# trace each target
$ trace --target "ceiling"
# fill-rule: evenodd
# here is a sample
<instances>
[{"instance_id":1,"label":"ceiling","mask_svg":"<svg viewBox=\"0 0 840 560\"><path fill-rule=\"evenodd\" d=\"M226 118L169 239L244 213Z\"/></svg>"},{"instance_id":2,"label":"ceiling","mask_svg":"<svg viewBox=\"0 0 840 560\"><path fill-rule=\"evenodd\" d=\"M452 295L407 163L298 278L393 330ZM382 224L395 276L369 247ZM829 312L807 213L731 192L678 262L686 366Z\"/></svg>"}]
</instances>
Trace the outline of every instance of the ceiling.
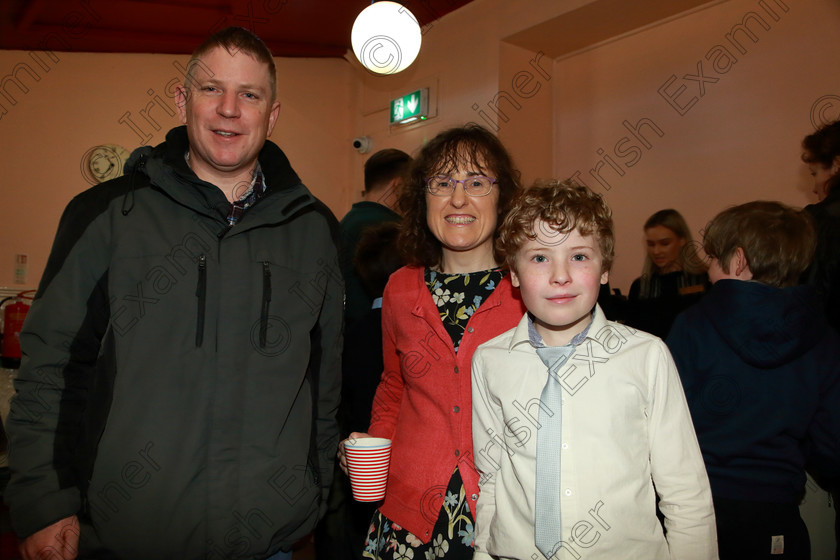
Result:
<instances>
[{"instance_id":1,"label":"ceiling","mask_svg":"<svg viewBox=\"0 0 840 560\"><path fill-rule=\"evenodd\" d=\"M360 11L372 2L365 0L0 0L0 49L84 52L155 53L189 54L212 32L233 25L249 28L262 38L275 56L292 57L343 57L350 45L350 34L354 20ZM471 0L409 0L402 2L423 26L464 5Z\"/></svg>"}]
</instances>

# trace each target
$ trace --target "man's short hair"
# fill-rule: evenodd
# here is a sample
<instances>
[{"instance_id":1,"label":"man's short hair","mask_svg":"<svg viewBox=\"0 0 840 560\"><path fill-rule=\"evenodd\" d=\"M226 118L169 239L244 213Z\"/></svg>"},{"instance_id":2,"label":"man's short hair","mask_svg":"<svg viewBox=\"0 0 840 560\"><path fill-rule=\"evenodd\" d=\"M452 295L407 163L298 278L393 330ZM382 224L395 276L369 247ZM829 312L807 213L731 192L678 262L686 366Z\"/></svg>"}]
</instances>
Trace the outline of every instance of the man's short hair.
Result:
<instances>
[{"instance_id":1,"label":"man's short hair","mask_svg":"<svg viewBox=\"0 0 840 560\"><path fill-rule=\"evenodd\" d=\"M776 287L786 287L798 284L801 275L809 265L813 257L815 246L815 233L810 217L804 212L774 201L755 201L730 208L716 215L706 228L704 239L704 249L708 256L718 259L722 270L728 274L730 262L738 247L743 249L753 280Z\"/></svg>"},{"instance_id":2,"label":"man's short hair","mask_svg":"<svg viewBox=\"0 0 840 560\"><path fill-rule=\"evenodd\" d=\"M223 47L232 56L241 51L250 56L257 61L267 65L271 90L271 103L276 99L276 69L273 57L269 49L260 38L247 29L240 27L228 27L211 35L198 47L193 52L187 66L187 73L185 79L185 87L189 90L194 75L199 68L212 77L212 71L199 59L218 47Z\"/></svg>"},{"instance_id":3,"label":"man's short hair","mask_svg":"<svg viewBox=\"0 0 840 560\"><path fill-rule=\"evenodd\" d=\"M515 256L525 243L538 237L533 228L538 220L542 222L554 232L564 234L577 230L582 235L592 235L597 239L602 259L602 272L610 270L614 257L615 239L611 211L602 197L588 188L572 181L544 180L535 183L516 197L508 214L501 225L496 248L504 258L507 265L515 271Z\"/></svg>"},{"instance_id":4,"label":"man's short hair","mask_svg":"<svg viewBox=\"0 0 840 560\"><path fill-rule=\"evenodd\" d=\"M394 179L405 175L413 159L406 153L397 149L385 149L377 152L370 156L366 161L364 165L364 178L365 192L369 192L379 187L388 183Z\"/></svg>"}]
</instances>

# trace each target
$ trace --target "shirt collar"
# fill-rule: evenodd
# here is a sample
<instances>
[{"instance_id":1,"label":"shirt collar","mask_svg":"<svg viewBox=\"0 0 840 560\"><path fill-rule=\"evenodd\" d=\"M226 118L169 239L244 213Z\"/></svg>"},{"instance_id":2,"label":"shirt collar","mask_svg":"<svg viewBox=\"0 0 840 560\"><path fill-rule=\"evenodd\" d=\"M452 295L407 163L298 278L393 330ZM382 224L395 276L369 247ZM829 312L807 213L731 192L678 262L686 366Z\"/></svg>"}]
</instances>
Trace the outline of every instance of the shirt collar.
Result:
<instances>
[{"instance_id":1,"label":"shirt collar","mask_svg":"<svg viewBox=\"0 0 840 560\"><path fill-rule=\"evenodd\" d=\"M237 201L246 201L252 194L256 195L256 199L261 198L264 193L267 186L265 182L264 174L262 170L260 162L256 161L255 167L252 173L252 179L249 187L243 195Z\"/></svg>"},{"instance_id":2,"label":"shirt collar","mask_svg":"<svg viewBox=\"0 0 840 560\"><path fill-rule=\"evenodd\" d=\"M243 202L254 193L257 199L261 198L267 187L262 169L259 160L257 160L252 175L251 181L248 188L237 200L237 202L241 201ZM190 161L190 154L188 149L184 154L184 159L188 166Z\"/></svg>"},{"instance_id":3,"label":"shirt collar","mask_svg":"<svg viewBox=\"0 0 840 560\"><path fill-rule=\"evenodd\" d=\"M529 341L533 347L538 348L543 347L547 347L542 337L536 328L530 313L526 314ZM592 325L594 317L594 310L590 315L590 320L585 329L581 332L574 336L566 346L570 346L574 347L580 344L586 337Z\"/></svg>"},{"instance_id":4,"label":"shirt collar","mask_svg":"<svg viewBox=\"0 0 840 560\"><path fill-rule=\"evenodd\" d=\"M588 328L575 337L574 341L577 345L586 338L597 340L598 334L602 332L604 328L608 326L608 322L599 305L596 304L591 315L592 319ZM513 336L511 337L508 350L512 351L514 347L520 344L526 344L533 345L531 341L530 330L532 322L530 314L526 312L514 330ZM544 345L540 336L538 340Z\"/></svg>"}]
</instances>

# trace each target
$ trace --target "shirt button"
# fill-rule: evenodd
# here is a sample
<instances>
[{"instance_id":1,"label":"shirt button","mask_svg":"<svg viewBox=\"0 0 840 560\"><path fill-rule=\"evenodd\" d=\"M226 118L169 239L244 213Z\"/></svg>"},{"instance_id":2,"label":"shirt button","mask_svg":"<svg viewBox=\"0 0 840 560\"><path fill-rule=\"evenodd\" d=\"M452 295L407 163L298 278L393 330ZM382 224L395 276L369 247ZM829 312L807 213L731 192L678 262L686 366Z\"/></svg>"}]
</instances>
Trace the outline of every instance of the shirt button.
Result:
<instances>
[{"instance_id":1,"label":"shirt button","mask_svg":"<svg viewBox=\"0 0 840 560\"><path fill-rule=\"evenodd\" d=\"M571 489L566 489L565 491L565 495L567 496L571 496L572 494L572 493Z\"/></svg>"},{"instance_id":2,"label":"shirt button","mask_svg":"<svg viewBox=\"0 0 840 560\"><path fill-rule=\"evenodd\" d=\"M456 365L454 368L454 373L459 373L459 369Z\"/></svg>"},{"instance_id":3,"label":"shirt button","mask_svg":"<svg viewBox=\"0 0 840 560\"><path fill-rule=\"evenodd\" d=\"M458 413L460 409L459 408L458 406L455 406L453 409L454 412L457 413Z\"/></svg>"},{"instance_id":4,"label":"shirt button","mask_svg":"<svg viewBox=\"0 0 840 560\"><path fill-rule=\"evenodd\" d=\"M473 333L474 331L473 327L468 327L467 330L469 333Z\"/></svg>"},{"instance_id":5,"label":"shirt button","mask_svg":"<svg viewBox=\"0 0 840 560\"><path fill-rule=\"evenodd\" d=\"M565 450L566 449L568 449L568 445L567 443L563 443L561 447Z\"/></svg>"},{"instance_id":6,"label":"shirt button","mask_svg":"<svg viewBox=\"0 0 840 560\"><path fill-rule=\"evenodd\" d=\"M459 456L460 455L460 451L459 450L455 450L455 456Z\"/></svg>"}]
</instances>

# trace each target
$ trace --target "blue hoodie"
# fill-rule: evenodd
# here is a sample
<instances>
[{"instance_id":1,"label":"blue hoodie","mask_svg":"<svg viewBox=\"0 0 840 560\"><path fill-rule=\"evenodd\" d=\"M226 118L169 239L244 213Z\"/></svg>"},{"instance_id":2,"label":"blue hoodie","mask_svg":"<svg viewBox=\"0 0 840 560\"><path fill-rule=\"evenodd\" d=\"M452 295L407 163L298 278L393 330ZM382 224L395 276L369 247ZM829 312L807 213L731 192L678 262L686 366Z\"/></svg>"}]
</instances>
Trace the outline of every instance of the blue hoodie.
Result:
<instances>
[{"instance_id":1,"label":"blue hoodie","mask_svg":"<svg viewBox=\"0 0 840 560\"><path fill-rule=\"evenodd\" d=\"M824 476L839 476L840 468L840 335L828 326L815 294L808 285L779 289L762 283L720 279L702 301L677 317L667 341L681 376L714 496L734 500L798 503L804 494L806 465Z\"/></svg>"}]
</instances>

